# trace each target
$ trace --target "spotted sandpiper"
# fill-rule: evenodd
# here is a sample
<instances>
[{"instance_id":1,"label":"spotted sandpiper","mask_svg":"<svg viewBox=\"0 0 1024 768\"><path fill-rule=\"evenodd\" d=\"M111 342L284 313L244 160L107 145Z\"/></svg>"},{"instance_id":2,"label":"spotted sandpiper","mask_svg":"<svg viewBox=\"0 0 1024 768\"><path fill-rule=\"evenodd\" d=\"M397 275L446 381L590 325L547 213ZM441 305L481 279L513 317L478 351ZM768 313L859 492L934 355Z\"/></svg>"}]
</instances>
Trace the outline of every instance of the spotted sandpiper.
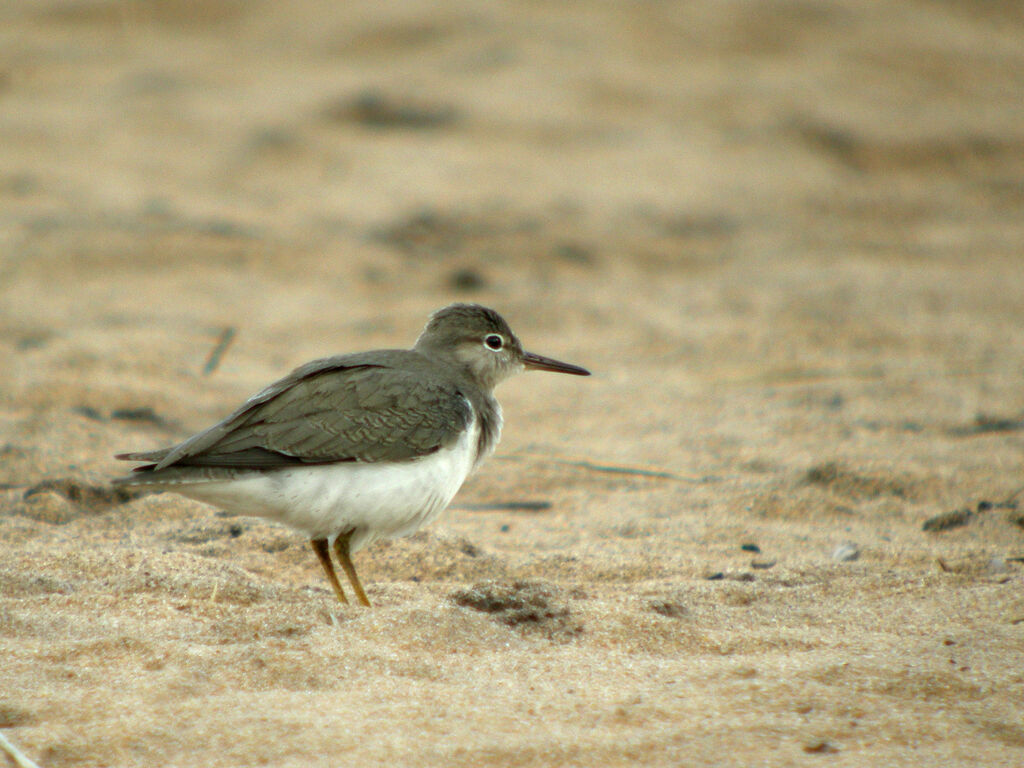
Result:
<instances>
[{"instance_id":1,"label":"spotted sandpiper","mask_svg":"<svg viewBox=\"0 0 1024 768\"><path fill-rule=\"evenodd\" d=\"M586 376L588 370L526 351L498 312L478 305L454 304L434 312L412 350L382 350L337 356L310 362L255 395L223 421L173 447L147 452L119 454L118 459L148 462L114 484L168 490L242 514L280 521L307 535L339 601L348 602L329 555L331 545L360 603L370 606L350 556L377 539L408 536L435 519L451 500L469 474L492 452L500 436L503 415L492 391L499 382L526 368Z\"/></svg>"}]
</instances>

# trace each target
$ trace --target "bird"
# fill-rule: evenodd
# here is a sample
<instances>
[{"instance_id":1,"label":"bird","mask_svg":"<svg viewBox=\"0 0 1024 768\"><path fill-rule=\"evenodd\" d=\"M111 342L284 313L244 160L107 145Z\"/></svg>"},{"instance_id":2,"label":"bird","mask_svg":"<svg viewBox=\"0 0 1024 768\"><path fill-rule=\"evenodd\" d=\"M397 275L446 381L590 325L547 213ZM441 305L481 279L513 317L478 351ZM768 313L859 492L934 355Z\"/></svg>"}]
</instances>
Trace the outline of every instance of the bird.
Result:
<instances>
[{"instance_id":1,"label":"bird","mask_svg":"<svg viewBox=\"0 0 1024 768\"><path fill-rule=\"evenodd\" d=\"M388 349L333 356L306 363L253 396L222 421L174 446L157 450L116 454L119 460L144 462L129 475L113 479L113 485L131 489L169 491L222 508L232 514L259 517L284 524L307 536L338 601L349 603L331 560L332 548L359 603L371 606L352 561L353 554L380 539L408 536L438 518L470 474L494 451L503 426L502 410L492 391L500 382L524 370L540 370L589 377L587 369L526 351L507 323L495 310L476 304L455 303L433 312L412 349Z\"/></svg>"}]
</instances>

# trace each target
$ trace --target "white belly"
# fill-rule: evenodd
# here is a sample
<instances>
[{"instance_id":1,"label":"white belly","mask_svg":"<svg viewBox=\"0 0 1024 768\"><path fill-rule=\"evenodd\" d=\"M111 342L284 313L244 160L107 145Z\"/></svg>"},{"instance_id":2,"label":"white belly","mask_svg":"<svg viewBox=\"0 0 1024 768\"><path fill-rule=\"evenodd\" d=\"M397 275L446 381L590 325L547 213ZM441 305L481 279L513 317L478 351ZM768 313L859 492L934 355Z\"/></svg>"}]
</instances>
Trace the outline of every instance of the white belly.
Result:
<instances>
[{"instance_id":1,"label":"white belly","mask_svg":"<svg viewBox=\"0 0 1024 768\"><path fill-rule=\"evenodd\" d=\"M341 532L354 531L350 544L352 553L378 539L409 535L436 518L449 503L473 468L478 430L474 424L451 449L444 449L421 459L395 463L363 463L355 462L280 469L221 481L210 481L174 486L173 491L220 507L235 514L256 516L284 523L314 539L326 538L332 542Z\"/></svg>"}]
</instances>

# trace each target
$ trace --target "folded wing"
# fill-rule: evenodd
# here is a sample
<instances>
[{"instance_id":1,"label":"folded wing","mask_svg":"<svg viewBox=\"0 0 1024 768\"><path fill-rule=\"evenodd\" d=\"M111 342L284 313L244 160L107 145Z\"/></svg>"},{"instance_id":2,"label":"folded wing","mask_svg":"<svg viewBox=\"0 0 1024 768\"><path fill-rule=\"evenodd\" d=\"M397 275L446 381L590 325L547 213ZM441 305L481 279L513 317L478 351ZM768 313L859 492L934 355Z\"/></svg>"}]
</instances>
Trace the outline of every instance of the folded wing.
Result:
<instances>
[{"instance_id":1,"label":"folded wing","mask_svg":"<svg viewBox=\"0 0 1024 768\"><path fill-rule=\"evenodd\" d=\"M224 421L174 447L157 451L118 455L120 459L150 462L134 471L155 473L170 467L267 468L352 461L367 462L412 460L453 445L472 422L472 409L454 382L440 382L415 366L395 366L379 360L364 362L359 354L311 362L254 396ZM396 351L392 355L415 354Z\"/></svg>"}]
</instances>

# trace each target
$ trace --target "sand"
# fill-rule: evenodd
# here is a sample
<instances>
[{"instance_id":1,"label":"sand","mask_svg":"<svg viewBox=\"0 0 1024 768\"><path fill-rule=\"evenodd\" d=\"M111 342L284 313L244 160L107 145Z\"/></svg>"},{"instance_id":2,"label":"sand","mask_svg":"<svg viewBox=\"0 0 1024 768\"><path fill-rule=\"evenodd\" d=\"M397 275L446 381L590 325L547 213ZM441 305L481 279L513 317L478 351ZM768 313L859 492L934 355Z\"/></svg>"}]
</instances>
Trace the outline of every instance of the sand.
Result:
<instances>
[{"instance_id":1,"label":"sand","mask_svg":"<svg viewBox=\"0 0 1024 768\"><path fill-rule=\"evenodd\" d=\"M0 19L0 729L39 766L1018 766L1024 764L1024 150L1024 15L1014 2L391 3L81 2L5 3ZM499 449L431 528L356 555L374 609L336 603L308 546L297 533L167 494L131 498L112 492L108 480L126 469L112 454L169 445L218 420L261 387L316 356L412 344L430 310L461 299L497 307L531 350L592 368L589 380L531 372L500 387L507 425Z\"/></svg>"}]
</instances>

